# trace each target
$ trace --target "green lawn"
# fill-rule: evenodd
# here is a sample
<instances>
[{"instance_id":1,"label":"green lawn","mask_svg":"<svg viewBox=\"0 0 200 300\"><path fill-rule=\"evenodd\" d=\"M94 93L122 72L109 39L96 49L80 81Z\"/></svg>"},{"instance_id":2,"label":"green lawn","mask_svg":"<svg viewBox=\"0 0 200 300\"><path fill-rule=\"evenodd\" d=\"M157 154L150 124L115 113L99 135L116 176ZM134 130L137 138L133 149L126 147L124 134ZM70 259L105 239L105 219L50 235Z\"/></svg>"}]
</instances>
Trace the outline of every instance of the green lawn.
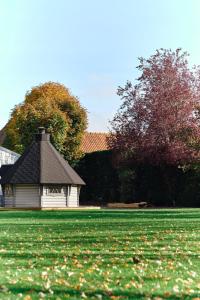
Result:
<instances>
[{"instance_id":1,"label":"green lawn","mask_svg":"<svg viewBox=\"0 0 200 300\"><path fill-rule=\"evenodd\" d=\"M200 299L200 209L174 210L112 210L78 211L0 211L0 299L96 299L153 299L157 300L164 299Z\"/></svg>"}]
</instances>

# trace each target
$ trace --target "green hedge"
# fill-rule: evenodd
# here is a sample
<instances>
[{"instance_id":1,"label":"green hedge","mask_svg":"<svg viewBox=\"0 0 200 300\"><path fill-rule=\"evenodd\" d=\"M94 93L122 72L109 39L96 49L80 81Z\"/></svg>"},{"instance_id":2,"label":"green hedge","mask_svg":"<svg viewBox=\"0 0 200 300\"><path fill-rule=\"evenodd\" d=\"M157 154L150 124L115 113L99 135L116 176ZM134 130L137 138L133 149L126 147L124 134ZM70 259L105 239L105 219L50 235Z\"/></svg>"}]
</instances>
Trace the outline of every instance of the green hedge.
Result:
<instances>
[{"instance_id":1,"label":"green hedge","mask_svg":"<svg viewBox=\"0 0 200 300\"><path fill-rule=\"evenodd\" d=\"M119 180L117 170L113 167L112 162L112 155L110 151L102 151L98 152L95 152L87 154L79 161L75 168L80 176L81 176L86 183L86 186L81 188L80 203L83 205L103 205L108 202L117 201L119 200Z\"/></svg>"},{"instance_id":2,"label":"green hedge","mask_svg":"<svg viewBox=\"0 0 200 300\"><path fill-rule=\"evenodd\" d=\"M122 202L127 203L134 202L145 201L154 206L165 206L200 207L200 171L191 170L184 173L180 168L167 166L157 167L149 165L137 165L125 166L118 168L114 167L112 160L112 155L111 151L101 151L87 154L83 157L75 167L77 171L86 183L86 186L81 189L80 202L83 205L104 205L110 202Z\"/></svg>"}]
</instances>

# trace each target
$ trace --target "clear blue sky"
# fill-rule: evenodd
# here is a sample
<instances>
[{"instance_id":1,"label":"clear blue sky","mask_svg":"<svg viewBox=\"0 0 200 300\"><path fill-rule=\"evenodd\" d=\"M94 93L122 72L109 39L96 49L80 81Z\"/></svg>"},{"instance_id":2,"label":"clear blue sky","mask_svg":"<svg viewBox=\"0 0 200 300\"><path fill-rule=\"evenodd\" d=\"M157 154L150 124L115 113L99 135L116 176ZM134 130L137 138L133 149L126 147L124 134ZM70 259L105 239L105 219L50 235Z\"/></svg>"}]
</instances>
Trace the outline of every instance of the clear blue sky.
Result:
<instances>
[{"instance_id":1,"label":"clear blue sky","mask_svg":"<svg viewBox=\"0 0 200 300\"><path fill-rule=\"evenodd\" d=\"M174 48L181 47L189 52L191 64L200 64L200 0L55 0L0 0L0 128L5 124L14 105L23 101L25 92L35 85L49 81L57 81L66 85L74 95L78 96L82 104L89 111L89 131L106 131L108 127L108 120L112 118L120 104L120 100L116 93L117 86L125 84L126 80L133 80L136 76L137 56L149 57L158 48Z\"/></svg>"}]
</instances>

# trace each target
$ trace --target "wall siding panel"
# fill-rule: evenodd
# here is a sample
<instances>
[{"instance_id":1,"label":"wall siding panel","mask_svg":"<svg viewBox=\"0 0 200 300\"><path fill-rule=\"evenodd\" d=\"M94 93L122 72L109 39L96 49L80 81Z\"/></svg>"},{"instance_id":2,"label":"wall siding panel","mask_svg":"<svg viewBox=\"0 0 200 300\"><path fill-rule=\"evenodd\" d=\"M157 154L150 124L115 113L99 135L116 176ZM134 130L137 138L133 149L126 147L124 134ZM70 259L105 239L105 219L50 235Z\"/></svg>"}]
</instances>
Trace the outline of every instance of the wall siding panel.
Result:
<instances>
[{"instance_id":1,"label":"wall siding panel","mask_svg":"<svg viewBox=\"0 0 200 300\"><path fill-rule=\"evenodd\" d=\"M78 207L79 205L79 193L78 191L79 187L77 186L73 186L69 187L68 201L67 205L68 203L68 207Z\"/></svg>"},{"instance_id":2,"label":"wall siding panel","mask_svg":"<svg viewBox=\"0 0 200 300\"><path fill-rule=\"evenodd\" d=\"M61 208L66 207L66 197L65 195L61 196L50 196L46 195L41 197L41 207L46 207L47 209L47 207L51 208L55 207L59 208L59 207Z\"/></svg>"},{"instance_id":3,"label":"wall siding panel","mask_svg":"<svg viewBox=\"0 0 200 300\"><path fill-rule=\"evenodd\" d=\"M15 207L19 207L24 208L33 207L37 208L41 206L40 205L39 185L16 185L16 190L15 203Z\"/></svg>"},{"instance_id":4,"label":"wall siding panel","mask_svg":"<svg viewBox=\"0 0 200 300\"><path fill-rule=\"evenodd\" d=\"M63 208L67 206L67 192L66 187L63 187L62 189L62 193L57 195L54 195L48 194L48 187L44 185L41 198L41 207L48 208Z\"/></svg>"},{"instance_id":5,"label":"wall siding panel","mask_svg":"<svg viewBox=\"0 0 200 300\"><path fill-rule=\"evenodd\" d=\"M4 199L4 206L7 207L13 207L14 205L14 196L8 196L10 197L6 196Z\"/></svg>"}]
</instances>

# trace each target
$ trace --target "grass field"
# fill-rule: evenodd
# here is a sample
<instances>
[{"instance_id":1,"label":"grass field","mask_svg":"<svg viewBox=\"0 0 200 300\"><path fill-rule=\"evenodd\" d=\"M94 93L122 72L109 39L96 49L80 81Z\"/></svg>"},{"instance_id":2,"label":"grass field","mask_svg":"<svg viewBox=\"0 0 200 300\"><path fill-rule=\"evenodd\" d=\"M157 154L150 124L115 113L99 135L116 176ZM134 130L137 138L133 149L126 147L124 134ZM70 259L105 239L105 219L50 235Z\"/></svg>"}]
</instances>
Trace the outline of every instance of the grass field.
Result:
<instances>
[{"instance_id":1,"label":"grass field","mask_svg":"<svg viewBox=\"0 0 200 300\"><path fill-rule=\"evenodd\" d=\"M0 211L0 299L86 299L153 299L157 300L164 299L200 299L200 208L176 210L113 210L79 211Z\"/></svg>"}]
</instances>

